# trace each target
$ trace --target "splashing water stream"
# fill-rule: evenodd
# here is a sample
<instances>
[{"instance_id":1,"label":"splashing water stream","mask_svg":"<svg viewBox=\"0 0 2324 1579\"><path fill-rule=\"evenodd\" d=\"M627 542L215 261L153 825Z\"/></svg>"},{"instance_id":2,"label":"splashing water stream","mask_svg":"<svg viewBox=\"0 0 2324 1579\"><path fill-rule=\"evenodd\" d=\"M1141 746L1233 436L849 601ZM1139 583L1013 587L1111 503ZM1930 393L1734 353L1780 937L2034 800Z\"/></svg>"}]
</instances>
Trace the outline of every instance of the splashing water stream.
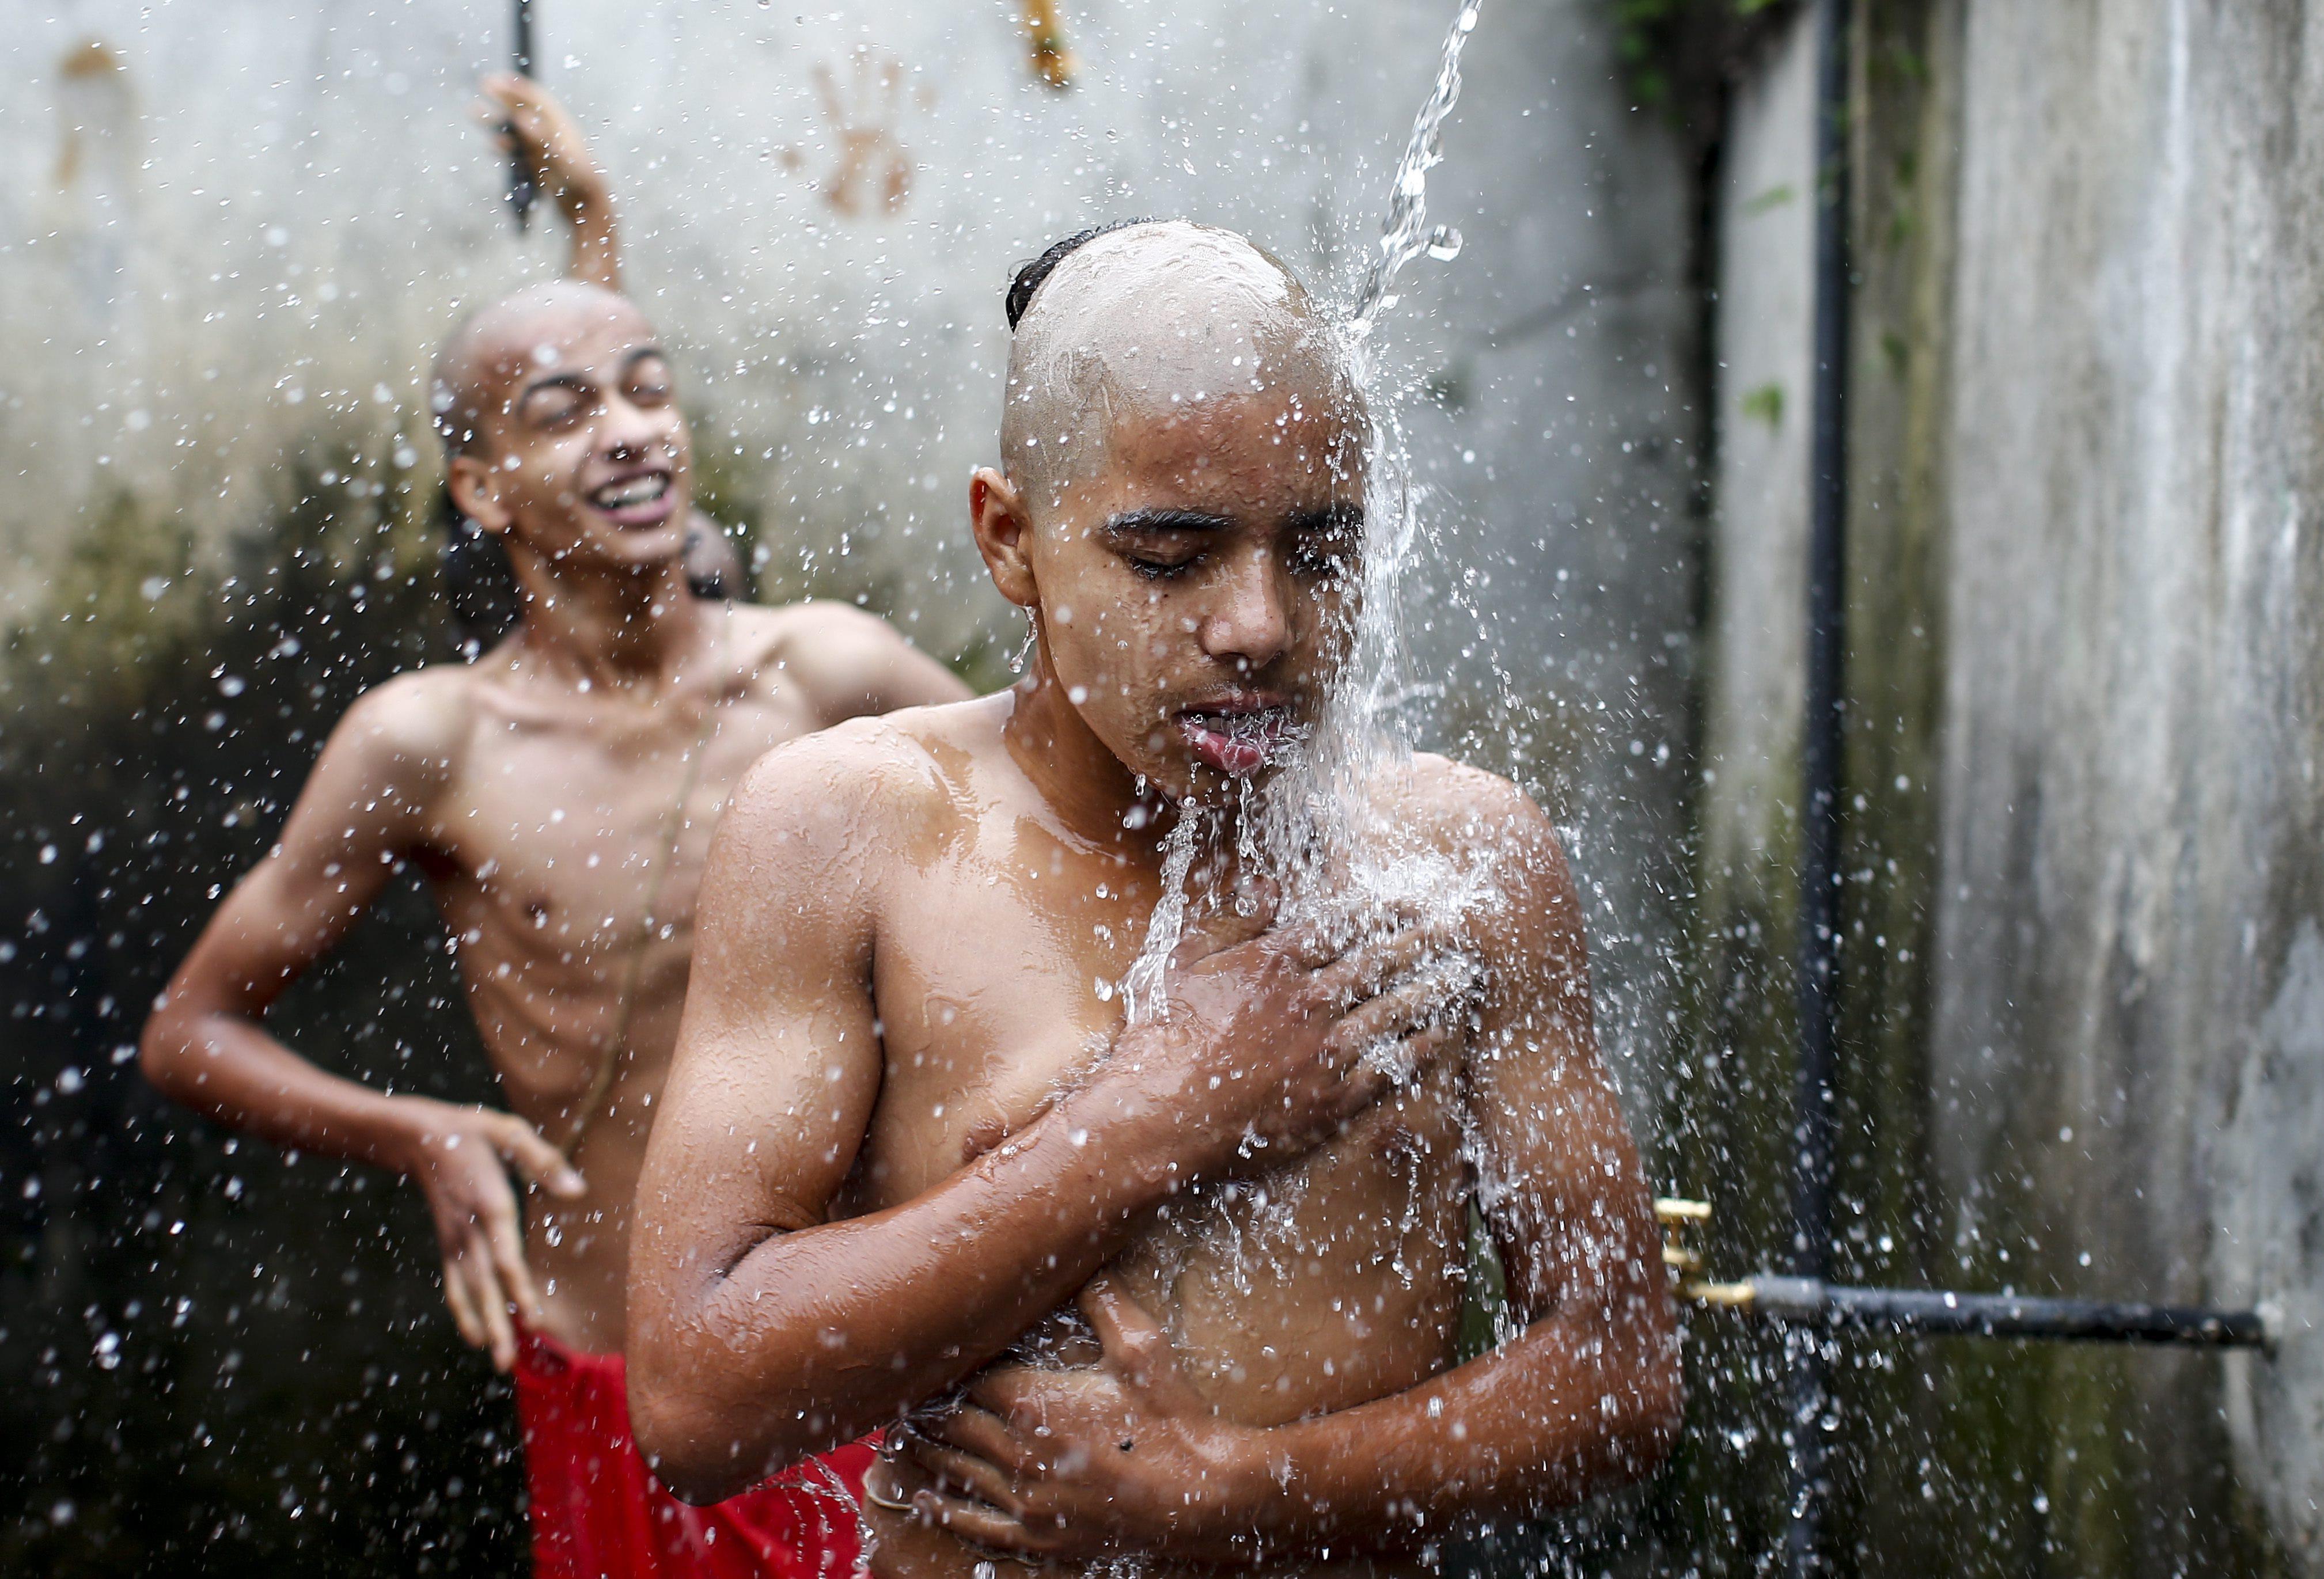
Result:
<instances>
[{"instance_id":1,"label":"splashing water stream","mask_svg":"<svg viewBox=\"0 0 2324 1579\"><path fill-rule=\"evenodd\" d=\"M1425 190L1427 172L1441 161L1442 128L1461 95L1461 56L1480 16L1480 0L1466 0L1447 33L1434 88L1416 117L1392 186L1389 208L1375 259L1360 291L1351 318L1351 329L1358 341L1367 338L1379 313L1396 304L1388 292L1397 271L1424 251L1443 262L1457 256L1462 244L1458 232L1446 225L1427 229Z\"/></svg>"},{"instance_id":2,"label":"splashing water stream","mask_svg":"<svg viewBox=\"0 0 2324 1579\"><path fill-rule=\"evenodd\" d=\"M1452 923L1491 898L1491 874L1406 845L1383 812L1409 763L1410 747L1395 716L1408 697L1402 585L1420 535L1421 491L1413 477L1398 408L1406 390L1391 387L1371 356L1371 331L1398 299L1388 289L1400 270L1423 252L1447 262L1462 250L1458 232L1427 224L1426 174L1442 161L1442 129L1461 95L1461 58L1479 18L1480 0L1465 0L1448 30L1433 89L1417 114L1395 176L1377 250L1336 332L1344 363L1371 416L1366 447L1366 522L1359 611L1344 634L1346 655L1312 735L1298 742L1267 785L1244 794L1231 819L1240 869L1272 878L1279 895L1277 922L1317 921L1344 940L1416 914ZM1188 803L1166 843L1162 890L1140 950L1122 984L1130 1023L1148 1021L1165 1004L1168 963L1198 905L1187 891L1198 848L1221 824L1216 810ZM1452 959L1433 966L1449 1002L1474 984L1474 965Z\"/></svg>"}]
</instances>

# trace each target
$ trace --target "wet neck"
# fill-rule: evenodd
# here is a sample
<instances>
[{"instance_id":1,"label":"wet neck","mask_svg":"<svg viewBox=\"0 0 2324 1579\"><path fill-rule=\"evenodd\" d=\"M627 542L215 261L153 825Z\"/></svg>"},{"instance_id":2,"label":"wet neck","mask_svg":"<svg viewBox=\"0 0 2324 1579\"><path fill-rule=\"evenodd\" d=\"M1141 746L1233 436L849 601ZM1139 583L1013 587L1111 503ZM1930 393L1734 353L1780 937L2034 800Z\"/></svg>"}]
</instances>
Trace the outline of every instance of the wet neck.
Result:
<instances>
[{"instance_id":1,"label":"wet neck","mask_svg":"<svg viewBox=\"0 0 2324 1579\"><path fill-rule=\"evenodd\" d=\"M1161 843L1178 815L1171 798L1141 783L1090 730L1047 667L1045 653L1037 650L1029 673L1014 689L1014 706L1003 728L1003 739L1018 767L1029 778L1056 818L1074 836L1131 860L1157 862Z\"/></svg>"},{"instance_id":2,"label":"wet neck","mask_svg":"<svg viewBox=\"0 0 2324 1579\"><path fill-rule=\"evenodd\" d=\"M528 566L518 571L525 605L521 638L527 652L549 669L568 675L591 688L655 688L667 684L700 644L704 629L714 610L693 594L681 565L676 561L647 570L595 574Z\"/></svg>"}]
</instances>

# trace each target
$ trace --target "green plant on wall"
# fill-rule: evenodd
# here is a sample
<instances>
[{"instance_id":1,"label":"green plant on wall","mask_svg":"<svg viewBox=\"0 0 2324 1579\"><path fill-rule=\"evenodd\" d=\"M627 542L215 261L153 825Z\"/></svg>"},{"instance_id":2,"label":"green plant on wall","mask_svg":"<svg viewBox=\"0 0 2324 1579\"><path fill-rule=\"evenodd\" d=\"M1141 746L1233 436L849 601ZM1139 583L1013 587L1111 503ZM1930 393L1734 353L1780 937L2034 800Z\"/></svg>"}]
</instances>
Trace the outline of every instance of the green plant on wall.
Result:
<instances>
[{"instance_id":1,"label":"green plant on wall","mask_svg":"<svg viewBox=\"0 0 2324 1579\"><path fill-rule=\"evenodd\" d=\"M1780 427L1784 409L1785 398L1784 385L1772 381L1744 393L1738 403L1742 415L1764 423L1770 428Z\"/></svg>"},{"instance_id":2,"label":"green plant on wall","mask_svg":"<svg viewBox=\"0 0 2324 1579\"><path fill-rule=\"evenodd\" d=\"M1633 98L1640 107L1684 113L1684 101L1702 78L1702 65L1723 59L1739 41L1742 26L1788 9L1794 0L1608 0L1615 30L1617 55Z\"/></svg>"}]
</instances>

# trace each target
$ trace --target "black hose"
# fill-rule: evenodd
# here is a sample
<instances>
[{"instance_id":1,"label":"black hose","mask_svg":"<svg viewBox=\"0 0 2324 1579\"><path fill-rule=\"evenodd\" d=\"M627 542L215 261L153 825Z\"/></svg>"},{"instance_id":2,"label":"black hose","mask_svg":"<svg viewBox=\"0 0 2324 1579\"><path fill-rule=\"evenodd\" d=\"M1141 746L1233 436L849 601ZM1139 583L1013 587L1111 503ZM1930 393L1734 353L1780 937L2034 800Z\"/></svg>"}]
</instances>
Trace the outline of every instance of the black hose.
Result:
<instances>
[{"instance_id":1,"label":"black hose","mask_svg":"<svg viewBox=\"0 0 2324 1579\"><path fill-rule=\"evenodd\" d=\"M1795 1085L1795 1156L1794 1180L1794 1271L1802 1278L1820 1281L1830 1271L1839 938L1839 795L1843 742L1849 321L1849 0L1819 0L1816 15L1818 62L1812 419L1798 943L1797 1008L1800 1041ZM1822 1345L1803 1332L1793 1342L1790 1429L1792 1495L1786 1553L1794 1579L1818 1574L1827 1482L1822 1418L1829 1407Z\"/></svg>"},{"instance_id":2,"label":"black hose","mask_svg":"<svg viewBox=\"0 0 2324 1579\"><path fill-rule=\"evenodd\" d=\"M1987 1293L1851 1287L1797 1277L1764 1276L1751 1280L1746 1311L1774 1320L1804 1327L1861 1327L1918 1335L2151 1343L2205 1347L2273 1348L2275 1336L2265 1312Z\"/></svg>"}]
</instances>

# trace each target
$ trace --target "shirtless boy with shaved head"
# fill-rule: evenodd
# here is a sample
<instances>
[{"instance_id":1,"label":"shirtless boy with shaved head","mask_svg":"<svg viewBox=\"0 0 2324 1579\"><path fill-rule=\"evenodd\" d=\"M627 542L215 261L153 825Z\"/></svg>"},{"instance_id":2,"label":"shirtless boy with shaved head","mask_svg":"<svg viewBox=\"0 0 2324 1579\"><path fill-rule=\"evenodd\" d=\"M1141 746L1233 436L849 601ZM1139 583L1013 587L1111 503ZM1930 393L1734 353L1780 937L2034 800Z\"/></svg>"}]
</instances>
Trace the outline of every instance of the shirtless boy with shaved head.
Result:
<instances>
[{"instance_id":1,"label":"shirtless boy with shaved head","mask_svg":"<svg viewBox=\"0 0 2324 1579\"><path fill-rule=\"evenodd\" d=\"M968 689L877 620L843 605L752 608L694 596L686 577L692 452L668 358L643 314L604 284L569 280L525 289L467 318L439 353L432 390L458 510L503 546L522 603L516 630L473 664L425 667L364 696L332 733L273 849L227 896L159 1004L143 1036L143 1067L162 1091L224 1123L295 1147L396 1169L424 1189L442 1246L445 1294L463 1334L515 1375L531 1497L536 1571L545 1579L679 1574L836 1576L853 1572L858 1542L853 1498L779 1490L715 1510L685 1509L653 1484L627 1435L622 1378L630 1206L688 980L697 879L711 830L746 767L773 746L848 718L968 695ZM468 1002L513 1112L386 1094L325 1072L267 1033L267 1006L338 942L407 860L426 874L454 942ZM576 228L576 271L617 279L604 194L574 194L593 174L567 122L538 88L509 78L493 86ZM510 1169L525 1181L522 1226Z\"/></svg>"},{"instance_id":2,"label":"shirtless boy with shaved head","mask_svg":"<svg viewBox=\"0 0 2324 1579\"><path fill-rule=\"evenodd\" d=\"M1277 874L1247 868L1233 819L1287 771L1342 659L1363 542L1363 411L1322 317L1282 265L1226 232L1143 223L1062 243L1018 281L1002 468L975 474L969 506L994 584L1032 620L1030 672L1010 694L851 724L776 751L747 776L708 856L696 963L671 1079L641 1180L632 1264L632 1407L641 1446L681 1496L715 1498L862 1432L899 1422L869 1483L869 1561L875 1574L991 1579L996 1555L1067 1573L1129 1556L1148 1574L1222 1565L1305 1574L1425 1567L1433 1541L1471 1518L1563 1504L1649 1471L1674 1432L1679 1399L1671 1306L1637 1157L1597 1056L1580 910L1556 840L1538 809L1507 782L1425 756L1361 788L1388 844L1490 896L1446 920L1388 912L1354 929L1291 916ZM1481 1207L1507 1271L1516 1334L1486 1356L1455 1364L1467 1209ZM1211 822L1190 885L1197 923L1158 982L1131 970L1165 886L1166 844L1181 817Z\"/></svg>"}]
</instances>

